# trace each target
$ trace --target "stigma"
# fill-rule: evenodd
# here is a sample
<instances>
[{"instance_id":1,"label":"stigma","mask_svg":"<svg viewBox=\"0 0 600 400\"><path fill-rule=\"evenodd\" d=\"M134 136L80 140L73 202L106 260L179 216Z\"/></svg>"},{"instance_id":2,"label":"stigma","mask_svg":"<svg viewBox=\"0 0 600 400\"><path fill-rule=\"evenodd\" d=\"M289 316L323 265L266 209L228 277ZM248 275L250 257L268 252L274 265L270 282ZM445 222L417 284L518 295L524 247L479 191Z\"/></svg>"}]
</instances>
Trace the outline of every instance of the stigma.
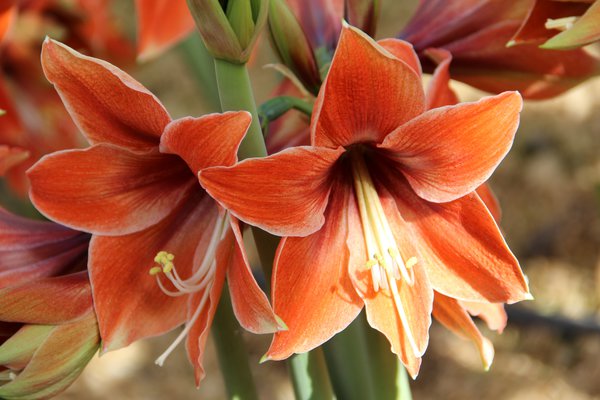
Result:
<instances>
[{"instance_id":1,"label":"stigma","mask_svg":"<svg viewBox=\"0 0 600 400\"><path fill-rule=\"evenodd\" d=\"M200 299L192 315L186 323L184 328L180 334L161 356L154 362L162 367L167 358L177 346L186 338L194 324L199 318L207 303L214 280L216 265L216 253L219 244L226 234L229 224L229 217L226 212L218 218L212 232L211 237L202 262L197 267L193 268L191 275L185 278L178 272L176 265L176 255L164 250L158 252L154 258L155 265L149 269L149 274L155 277L158 286L163 293L170 297L178 297L188 295L200 295Z\"/></svg>"},{"instance_id":2,"label":"stigma","mask_svg":"<svg viewBox=\"0 0 600 400\"><path fill-rule=\"evenodd\" d=\"M420 353L410 327L400 294L400 286L405 285L412 286L415 281L414 268L418 261L417 257L413 255L402 254L398 247L396 239L386 216L378 193L365 162L363 153L359 151L352 151L351 159L355 193L357 199L365 243L367 251L367 258L365 266L370 272L374 291L391 297L393 301L407 338L415 355Z\"/></svg>"}]
</instances>

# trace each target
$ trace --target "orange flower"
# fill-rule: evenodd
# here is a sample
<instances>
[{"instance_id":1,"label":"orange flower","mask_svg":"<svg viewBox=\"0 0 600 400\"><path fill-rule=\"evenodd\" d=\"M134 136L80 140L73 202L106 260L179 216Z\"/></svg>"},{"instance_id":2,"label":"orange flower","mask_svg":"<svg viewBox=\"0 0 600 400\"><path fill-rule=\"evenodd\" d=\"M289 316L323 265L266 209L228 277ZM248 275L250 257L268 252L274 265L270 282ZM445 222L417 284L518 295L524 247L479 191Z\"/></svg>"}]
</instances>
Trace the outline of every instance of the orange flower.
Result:
<instances>
[{"instance_id":1,"label":"orange flower","mask_svg":"<svg viewBox=\"0 0 600 400\"><path fill-rule=\"evenodd\" d=\"M236 217L283 237L276 256L273 279L273 307L290 329L276 334L266 357L278 360L315 348L346 327L365 305L370 325L384 333L412 376L416 376L428 341L434 291L455 299L480 302L516 302L530 297L524 277L487 208L474 190L488 178L511 146L518 123L522 101L518 93L509 92L477 102L426 110L426 97L421 85L418 60L409 44L395 39L379 45L355 28L344 27L328 76L319 94L311 122L311 146L291 148L263 159L247 159L231 167L215 167L200 171L200 181L207 191Z\"/></svg>"},{"instance_id":2,"label":"orange flower","mask_svg":"<svg viewBox=\"0 0 600 400\"><path fill-rule=\"evenodd\" d=\"M208 166L235 164L237 148L250 122L249 113L241 112L208 115L197 119L189 118L173 121L157 98L126 73L103 61L84 56L57 42L46 40L42 55L44 71L62 98L73 119L93 146L82 150L65 150L45 156L28 173L32 186L30 197L37 208L49 218L93 235L90 245L89 266L95 304L104 350L119 348L139 339L164 333L184 323L185 328L175 342L157 362L161 364L177 343L187 338L187 348L199 382L204 374L200 360L226 274L229 282L234 311L242 326L253 332L274 332L279 326L265 296L254 280L243 250L239 225L198 184L195 174ZM187 163L177 156L170 152L184 154ZM196 140L197 146L188 145L192 138Z\"/></svg>"}]
</instances>

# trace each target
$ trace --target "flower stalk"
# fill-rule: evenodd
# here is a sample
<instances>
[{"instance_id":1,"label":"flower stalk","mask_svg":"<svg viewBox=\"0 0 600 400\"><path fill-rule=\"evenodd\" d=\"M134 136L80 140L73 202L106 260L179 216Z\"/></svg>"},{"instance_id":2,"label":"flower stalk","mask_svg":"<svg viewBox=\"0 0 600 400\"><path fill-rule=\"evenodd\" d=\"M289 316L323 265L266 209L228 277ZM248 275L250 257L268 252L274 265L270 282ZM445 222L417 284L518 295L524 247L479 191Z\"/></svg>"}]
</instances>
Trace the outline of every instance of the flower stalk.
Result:
<instances>
[{"instance_id":1,"label":"flower stalk","mask_svg":"<svg viewBox=\"0 0 600 400\"><path fill-rule=\"evenodd\" d=\"M253 94L247 69L245 64L237 64L215 58L215 68L222 111L239 110L246 110L252 114L252 122L238 152L239 159L267 156L267 152L259 121L257 109ZM294 356L289 362L289 366L297 398L302 399L316 398L323 399L333 399L334 395L331 386L322 350L317 349L309 353ZM263 269L267 282L270 282L273 260L278 241L276 237L254 227L253 234Z\"/></svg>"},{"instance_id":2,"label":"flower stalk","mask_svg":"<svg viewBox=\"0 0 600 400\"><path fill-rule=\"evenodd\" d=\"M217 351L220 367L224 378L228 399L234 400L257 400L258 396L247 357L247 352L242 335L242 331L234 316L228 288L226 284L224 285L217 311L215 315L212 327L213 337Z\"/></svg>"}]
</instances>

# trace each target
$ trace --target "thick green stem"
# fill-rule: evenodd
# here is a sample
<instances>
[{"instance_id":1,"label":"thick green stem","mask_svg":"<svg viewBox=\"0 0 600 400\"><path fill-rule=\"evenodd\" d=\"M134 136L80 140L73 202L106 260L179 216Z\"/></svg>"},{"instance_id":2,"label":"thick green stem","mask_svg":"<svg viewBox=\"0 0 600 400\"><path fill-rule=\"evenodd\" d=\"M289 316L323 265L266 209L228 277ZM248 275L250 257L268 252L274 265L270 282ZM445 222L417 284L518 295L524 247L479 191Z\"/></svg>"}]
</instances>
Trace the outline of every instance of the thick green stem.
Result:
<instances>
[{"instance_id":1,"label":"thick green stem","mask_svg":"<svg viewBox=\"0 0 600 400\"><path fill-rule=\"evenodd\" d=\"M215 60L215 69L222 111L229 111L246 110L252 114L252 122L246 135L240 146L238 153L239 159L255 157L265 157L267 153L254 98L246 65L242 64L235 64L222 60ZM292 357L288 365L290 369L297 397L302 400L315 399L321 399L326 400L335 398L329 381L329 377L321 350L318 349L305 354ZM263 269L268 282L270 282L273 261L278 238L257 229L253 229L253 234Z\"/></svg>"},{"instance_id":2,"label":"thick green stem","mask_svg":"<svg viewBox=\"0 0 600 400\"><path fill-rule=\"evenodd\" d=\"M369 351L367 344L365 331L361 315L343 331L338 334L323 346L325 355L335 392L340 398L353 400L372 399L379 399L376 395L371 368L372 368Z\"/></svg>"},{"instance_id":3,"label":"thick green stem","mask_svg":"<svg viewBox=\"0 0 600 400\"><path fill-rule=\"evenodd\" d=\"M252 122L246 135L240 146L238 153L239 158L242 159L253 157L263 157L267 155L266 147L263 138L255 102L247 69L245 64L235 64L222 60L215 60L215 67L218 87L222 111L230 111L245 110L251 113L252 117Z\"/></svg>"},{"instance_id":4,"label":"thick green stem","mask_svg":"<svg viewBox=\"0 0 600 400\"><path fill-rule=\"evenodd\" d=\"M217 350L220 367L224 378L228 399L235 400L257 400L258 397L247 357L247 353L243 339L241 329L233 313L229 292L225 284L220 300L216 314L211 329Z\"/></svg>"},{"instance_id":5,"label":"thick green stem","mask_svg":"<svg viewBox=\"0 0 600 400\"><path fill-rule=\"evenodd\" d=\"M412 398L408 376L404 367L397 356L391 352L388 340L379 332L374 329L365 329L365 334L370 360L370 371L373 380L375 391L375 398L383 400L411 400ZM369 328L365 317L360 319L363 326Z\"/></svg>"},{"instance_id":6,"label":"thick green stem","mask_svg":"<svg viewBox=\"0 0 600 400\"><path fill-rule=\"evenodd\" d=\"M295 395L297 400L321 400L336 399L330 382L324 355L321 349L317 348L307 353L294 355L290 358L288 363L291 372Z\"/></svg>"}]
</instances>

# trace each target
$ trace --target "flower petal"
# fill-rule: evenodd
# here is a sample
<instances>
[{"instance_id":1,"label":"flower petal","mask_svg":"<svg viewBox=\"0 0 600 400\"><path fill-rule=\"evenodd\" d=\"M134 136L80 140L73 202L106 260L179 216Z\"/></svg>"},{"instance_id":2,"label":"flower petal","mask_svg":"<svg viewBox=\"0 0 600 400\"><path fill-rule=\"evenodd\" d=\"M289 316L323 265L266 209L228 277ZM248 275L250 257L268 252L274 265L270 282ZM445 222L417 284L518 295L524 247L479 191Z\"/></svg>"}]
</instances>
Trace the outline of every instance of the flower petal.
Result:
<instances>
[{"instance_id":1,"label":"flower petal","mask_svg":"<svg viewBox=\"0 0 600 400\"><path fill-rule=\"evenodd\" d=\"M79 375L98 350L100 339L94 314L90 311L83 318L54 328L47 339L35 353L25 369L13 380L0 387L0 398L11 399L45 399L53 397L67 388Z\"/></svg>"},{"instance_id":2,"label":"flower petal","mask_svg":"<svg viewBox=\"0 0 600 400\"><path fill-rule=\"evenodd\" d=\"M418 261L411 269L414 281L411 286L403 280L396 280L398 298L394 298L393 291L381 289L375 293L373 286L372 274L367 265L367 254L363 253L363 259L354 264L351 268L352 277L356 288L365 301L367 316L370 325L384 334L391 344L392 351L399 356L413 378L417 376L422 356L426 349L429 339L429 328L431 324L431 313L433 301L433 291L425 273L425 268L410 227L397 210L396 205L389 192L382 187L378 187L378 191L383 209L393 233L401 256L405 261L414 256ZM360 220L354 219L353 224L361 224Z\"/></svg>"},{"instance_id":3,"label":"flower petal","mask_svg":"<svg viewBox=\"0 0 600 400\"><path fill-rule=\"evenodd\" d=\"M205 168L215 166L230 166L237 162L237 150L251 122L251 116L248 112L243 111L239 112L227 112L223 114L211 114L198 118L187 117L173 121L167 126L161 138L160 151L164 153L176 154L184 160L195 174Z\"/></svg>"},{"instance_id":4,"label":"flower petal","mask_svg":"<svg viewBox=\"0 0 600 400\"><path fill-rule=\"evenodd\" d=\"M138 33L138 59L145 60L155 57L174 44L194 31L195 25L187 6L187 2L180 0L136 0L137 21Z\"/></svg>"},{"instance_id":5,"label":"flower petal","mask_svg":"<svg viewBox=\"0 0 600 400\"><path fill-rule=\"evenodd\" d=\"M231 167L213 167L199 172L200 182L210 195L239 219L279 236L305 236L314 232L322 226L324 221L323 214L327 205L331 185L330 178L332 167L344 151L342 148L332 149L309 147L295 147L265 158L257 159L247 159Z\"/></svg>"},{"instance_id":6,"label":"flower petal","mask_svg":"<svg viewBox=\"0 0 600 400\"><path fill-rule=\"evenodd\" d=\"M426 56L433 60L437 66L434 72L426 92L426 109L431 109L449 105L453 105L458 103L458 97L454 91L449 87L450 77L449 69L452 58L451 54L447 51L442 49L429 49L425 51Z\"/></svg>"},{"instance_id":7,"label":"flower petal","mask_svg":"<svg viewBox=\"0 0 600 400\"><path fill-rule=\"evenodd\" d=\"M224 240L228 242L227 276L233 309L236 316L242 327L251 332L259 334L272 333L284 328L285 326L274 313L265 294L258 285L252 273L243 245L243 239L238 220L231 216L231 231Z\"/></svg>"},{"instance_id":8,"label":"flower petal","mask_svg":"<svg viewBox=\"0 0 600 400\"><path fill-rule=\"evenodd\" d=\"M581 15L590 6L587 4L570 1L540 0L535 0L525 20L511 41L510 45L528 43L537 44L542 43L554 36L560 31L553 29L547 29L545 25L548 19L557 19L561 18Z\"/></svg>"},{"instance_id":9,"label":"flower petal","mask_svg":"<svg viewBox=\"0 0 600 400\"><path fill-rule=\"evenodd\" d=\"M554 97L596 75L600 65L600 60L581 49L556 52L539 48L535 45L524 45L509 47L505 46L518 27L520 21L505 21L485 28L470 36L443 47L452 53L453 59L451 70L452 78L488 92L499 93L506 90L518 90L525 99L542 99Z\"/></svg>"},{"instance_id":10,"label":"flower petal","mask_svg":"<svg viewBox=\"0 0 600 400\"><path fill-rule=\"evenodd\" d=\"M381 182L392 194L402 217L412 229L419 246L419 253L424 259L427 275L435 290L443 294L457 299L500 303L504 302L511 303L530 298L527 284L517 261L506 244L490 213L477 195L471 194L449 203L431 203L417 197L407 182L391 170L382 168L377 175Z\"/></svg>"},{"instance_id":11,"label":"flower petal","mask_svg":"<svg viewBox=\"0 0 600 400\"><path fill-rule=\"evenodd\" d=\"M424 95L420 78L411 67L388 52L363 33L355 28L344 26L341 37L326 80L322 87L316 102L311 123L311 140L313 145L330 147L345 146L359 142L381 142L385 136L401 125L424 111Z\"/></svg>"},{"instance_id":12,"label":"flower petal","mask_svg":"<svg viewBox=\"0 0 600 400\"><path fill-rule=\"evenodd\" d=\"M497 224L500 224L502 213L499 202L495 195L488 184L484 183L476 189L476 192L479 196L494 218Z\"/></svg>"},{"instance_id":13,"label":"flower petal","mask_svg":"<svg viewBox=\"0 0 600 400\"><path fill-rule=\"evenodd\" d=\"M138 154L119 147L107 145L96 145L83 150L72 150L53 153L44 157L27 172L31 182L30 198L39 210L49 218L71 227L96 234L111 235L127 234L147 228L167 216L188 192L197 186L195 180L185 164L177 157L158 153Z\"/></svg>"},{"instance_id":14,"label":"flower petal","mask_svg":"<svg viewBox=\"0 0 600 400\"><path fill-rule=\"evenodd\" d=\"M487 371L492 363L494 356L494 348L492 343L486 338L482 334L472 320L470 316L457 300L440 294L441 293L435 293L433 312L435 319L459 336L473 341L478 348L483 362L484 367Z\"/></svg>"},{"instance_id":15,"label":"flower petal","mask_svg":"<svg viewBox=\"0 0 600 400\"><path fill-rule=\"evenodd\" d=\"M392 38L388 38L377 41L377 45L378 44L397 58L403 61L412 68L412 70L420 76L422 76L422 71L420 62L412 44L403 40L399 39Z\"/></svg>"},{"instance_id":16,"label":"flower petal","mask_svg":"<svg viewBox=\"0 0 600 400\"><path fill-rule=\"evenodd\" d=\"M547 49L566 49L578 47L586 45L596 41L600 40L600 29L599 25L600 15L600 3L596 1L590 5L588 10L575 22L573 26L565 31L558 34L547 41L540 47ZM575 16L580 14L572 14L569 16Z\"/></svg>"},{"instance_id":17,"label":"flower petal","mask_svg":"<svg viewBox=\"0 0 600 400\"><path fill-rule=\"evenodd\" d=\"M464 103L454 106L432 109L405 124L389 135L379 147L392 151L391 157L398 163L400 169L417 194L428 201L439 202L452 201L469 193L486 181L511 147L519 121L519 113L522 107L522 100L518 92L507 92L500 95L485 98L475 103Z\"/></svg>"},{"instance_id":18,"label":"flower petal","mask_svg":"<svg viewBox=\"0 0 600 400\"><path fill-rule=\"evenodd\" d=\"M108 237L102 236L93 237L90 247L89 265L94 296L94 301L103 342L103 351L113 350L127 345L139 339L164 333L174 328L185 321L188 296L172 297L164 294L157 284L156 279L162 279L169 288L171 284L159 274L156 278L147 273L154 264L153 259L159 251L166 251L175 255L174 263L182 280L190 275L193 267L201 261L208 246L218 214L217 206L211 198L199 190L173 211L169 216L159 223L143 231L123 236Z\"/></svg>"},{"instance_id":19,"label":"flower petal","mask_svg":"<svg viewBox=\"0 0 600 400\"><path fill-rule=\"evenodd\" d=\"M71 116L79 128L92 144L106 142L133 149L144 150L155 148L164 128L170 120L168 113L156 97L130 76L107 62L83 55L56 41L45 39L42 52L42 65L47 78L55 87Z\"/></svg>"},{"instance_id":20,"label":"flower petal","mask_svg":"<svg viewBox=\"0 0 600 400\"><path fill-rule=\"evenodd\" d=\"M51 278L40 279L20 285L7 287L0 290L0 320L8 322L15 322L37 324L59 324L80 318L92 309L92 298L88 279L86 271L80 273Z\"/></svg>"},{"instance_id":21,"label":"flower petal","mask_svg":"<svg viewBox=\"0 0 600 400\"><path fill-rule=\"evenodd\" d=\"M89 240L89 235L73 230L51 222L33 220L12 214L0 207L0 288L19 284L39 278L53 276L87 268L87 251Z\"/></svg>"},{"instance_id":22,"label":"flower petal","mask_svg":"<svg viewBox=\"0 0 600 400\"><path fill-rule=\"evenodd\" d=\"M217 265L213 282L210 288L207 303L203 308L199 317L191 328L186 341L186 348L188 357L194 368L196 386L199 386L205 375L205 373L202 362L204 353L210 330L222 292L226 272L228 252L225 246L220 246L217 255ZM195 310L199 307L202 300L203 292L200 292L191 296L189 304L188 321Z\"/></svg>"},{"instance_id":23,"label":"flower petal","mask_svg":"<svg viewBox=\"0 0 600 400\"><path fill-rule=\"evenodd\" d=\"M474 302L460 301L461 305L467 310L470 315L478 317L485 322L490 330L494 330L501 334L507 324L507 320L508 318L503 304L497 303Z\"/></svg>"},{"instance_id":24,"label":"flower petal","mask_svg":"<svg viewBox=\"0 0 600 400\"><path fill-rule=\"evenodd\" d=\"M10 169L14 166L20 163L28 158L30 154L27 150L17 147L10 146L4 145L0 145L0 176L2 176Z\"/></svg>"},{"instance_id":25,"label":"flower petal","mask_svg":"<svg viewBox=\"0 0 600 400\"><path fill-rule=\"evenodd\" d=\"M269 359L280 360L288 357L294 353L302 353L317 347L342 330L356 318L362 308L362 302L355 292L348 274L349 250L346 243L348 236L348 225L347 202L352 200L352 185L339 182L335 185L326 214L325 223L318 231L309 236L300 238L287 237L281 241L275 259L273 278L273 304L275 312L288 325L288 330L275 333L271 346L267 353Z\"/></svg>"}]
</instances>

